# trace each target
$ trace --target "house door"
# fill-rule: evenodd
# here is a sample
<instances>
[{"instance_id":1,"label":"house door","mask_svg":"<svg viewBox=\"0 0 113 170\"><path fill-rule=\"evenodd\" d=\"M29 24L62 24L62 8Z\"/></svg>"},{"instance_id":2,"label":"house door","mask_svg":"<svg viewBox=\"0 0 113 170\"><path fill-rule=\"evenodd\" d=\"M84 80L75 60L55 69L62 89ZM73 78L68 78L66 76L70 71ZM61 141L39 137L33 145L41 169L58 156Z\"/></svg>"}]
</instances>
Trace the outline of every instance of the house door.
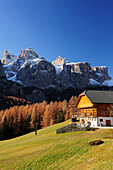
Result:
<instances>
[{"instance_id":1,"label":"house door","mask_svg":"<svg viewBox=\"0 0 113 170\"><path fill-rule=\"evenodd\" d=\"M111 126L111 120L106 120L106 126Z\"/></svg>"}]
</instances>

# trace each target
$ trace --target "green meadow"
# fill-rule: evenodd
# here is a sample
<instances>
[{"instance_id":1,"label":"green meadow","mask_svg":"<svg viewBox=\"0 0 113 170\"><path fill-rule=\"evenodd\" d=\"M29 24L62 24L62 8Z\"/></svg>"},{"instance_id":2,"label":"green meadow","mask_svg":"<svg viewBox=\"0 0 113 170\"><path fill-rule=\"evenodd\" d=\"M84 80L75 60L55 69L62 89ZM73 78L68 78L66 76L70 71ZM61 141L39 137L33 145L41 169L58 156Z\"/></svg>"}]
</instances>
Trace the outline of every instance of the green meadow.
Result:
<instances>
[{"instance_id":1,"label":"green meadow","mask_svg":"<svg viewBox=\"0 0 113 170\"><path fill-rule=\"evenodd\" d=\"M27 170L36 169L52 169L63 169L84 170L89 169L93 170L106 169L112 170L113 168L113 130L107 129L98 129L95 131L73 132L61 134L56 134L56 129L66 125L69 124L70 120L69 120L62 123L54 125L51 126L40 130L38 130L38 134L39 135L35 136L34 132L28 134L23 136L8 140L2 141L0 141L0 169L5 169L9 170L14 169L29 169ZM104 143L100 145L96 146L91 146L87 143L92 140L97 140L95 139L100 139L104 141Z\"/></svg>"}]
</instances>

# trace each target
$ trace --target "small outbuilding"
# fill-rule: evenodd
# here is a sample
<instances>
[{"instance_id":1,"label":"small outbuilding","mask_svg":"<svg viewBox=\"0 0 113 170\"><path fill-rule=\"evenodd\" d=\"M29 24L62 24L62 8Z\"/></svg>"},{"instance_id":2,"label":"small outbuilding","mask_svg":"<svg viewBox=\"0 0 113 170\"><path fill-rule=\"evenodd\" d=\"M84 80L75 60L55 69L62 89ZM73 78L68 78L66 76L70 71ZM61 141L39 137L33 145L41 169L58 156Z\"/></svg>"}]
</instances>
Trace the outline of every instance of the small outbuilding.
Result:
<instances>
[{"instance_id":1,"label":"small outbuilding","mask_svg":"<svg viewBox=\"0 0 113 170\"><path fill-rule=\"evenodd\" d=\"M81 94L79 96L77 101L76 106L78 109L80 116L80 120L82 123L87 124L89 121L91 125L91 127L102 126L113 126L113 91L100 91L92 90L88 90L86 91L85 91Z\"/></svg>"}]
</instances>

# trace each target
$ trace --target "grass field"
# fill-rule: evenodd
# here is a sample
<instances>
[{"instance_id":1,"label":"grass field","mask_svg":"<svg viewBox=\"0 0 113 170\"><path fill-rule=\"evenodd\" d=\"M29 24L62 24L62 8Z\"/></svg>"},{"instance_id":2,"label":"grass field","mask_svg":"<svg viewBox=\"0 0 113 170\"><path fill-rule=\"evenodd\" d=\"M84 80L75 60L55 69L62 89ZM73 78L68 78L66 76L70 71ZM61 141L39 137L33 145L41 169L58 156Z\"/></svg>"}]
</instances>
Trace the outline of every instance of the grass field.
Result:
<instances>
[{"instance_id":1,"label":"grass field","mask_svg":"<svg viewBox=\"0 0 113 170\"><path fill-rule=\"evenodd\" d=\"M0 141L0 169L5 169L9 170L14 169L20 169L18 170L25 169L71 169L75 170L98 169L96 170L103 169L112 170L113 168L113 130L97 129L99 130L93 131L77 132L73 132L62 134L56 134L56 129L68 124L70 120L67 121L59 124L58 124L39 130L37 136L34 135L34 132L28 134L17 138L4 141ZM88 142L92 140L97 140L95 139L100 139L104 141L104 144L97 146L89 146Z\"/></svg>"}]
</instances>

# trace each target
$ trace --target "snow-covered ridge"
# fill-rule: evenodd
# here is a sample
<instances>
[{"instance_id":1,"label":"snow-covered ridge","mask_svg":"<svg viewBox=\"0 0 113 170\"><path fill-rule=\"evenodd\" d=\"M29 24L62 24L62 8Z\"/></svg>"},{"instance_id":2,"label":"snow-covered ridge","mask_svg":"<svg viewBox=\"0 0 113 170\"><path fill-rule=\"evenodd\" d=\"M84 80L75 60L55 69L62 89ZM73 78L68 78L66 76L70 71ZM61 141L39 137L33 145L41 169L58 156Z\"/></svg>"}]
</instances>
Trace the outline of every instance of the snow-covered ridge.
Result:
<instances>
[{"instance_id":1,"label":"snow-covered ridge","mask_svg":"<svg viewBox=\"0 0 113 170\"><path fill-rule=\"evenodd\" d=\"M100 83L92 78L90 78L89 81L89 85L94 86L102 85Z\"/></svg>"},{"instance_id":2,"label":"snow-covered ridge","mask_svg":"<svg viewBox=\"0 0 113 170\"><path fill-rule=\"evenodd\" d=\"M21 65L20 69L25 67L27 64L30 65L30 69L31 68L35 65L39 63L39 62L43 60L44 59L36 58L38 59L29 60L25 60L25 62Z\"/></svg>"},{"instance_id":3,"label":"snow-covered ridge","mask_svg":"<svg viewBox=\"0 0 113 170\"><path fill-rule=\"evenodd\" d=\"M29 47L25 49L27 50L25 51L34 51L33 48Z\"/></svg>"},{"instance_id":4,"label":"snow-covered ridge","mask_svg":"<svg viewBox=\"0 0 113 170\"><path fill-rule=\"evenodd\" d=\"M103 76L103 74L99 73L94 73L98 76Z\"/></svg>"},{"instance_id":5,"label":"snow-covered ridge","mask_svg":"<svg viewBox=\"0 0 113 170\"><path fill-rule=\"evenodd\" d=\"M103 68L107 68L107 66L93 66L96 68L100 68L98 67ZM92 66L92 68L93 68L93 67Z\"/></svg>"},{"instance_id":6,"label":"snow-covered ridge","mask_svg":"<svg viewBox=\"0 0 113 170\"><path fill-rule=\"evenodd\" d=\"M77 64L75 65L80 64L84 64L88 62L70 62L72 63L68 62L70 63L66 63L66 65L72 65Z\"/></svg>"}]
</instances>

